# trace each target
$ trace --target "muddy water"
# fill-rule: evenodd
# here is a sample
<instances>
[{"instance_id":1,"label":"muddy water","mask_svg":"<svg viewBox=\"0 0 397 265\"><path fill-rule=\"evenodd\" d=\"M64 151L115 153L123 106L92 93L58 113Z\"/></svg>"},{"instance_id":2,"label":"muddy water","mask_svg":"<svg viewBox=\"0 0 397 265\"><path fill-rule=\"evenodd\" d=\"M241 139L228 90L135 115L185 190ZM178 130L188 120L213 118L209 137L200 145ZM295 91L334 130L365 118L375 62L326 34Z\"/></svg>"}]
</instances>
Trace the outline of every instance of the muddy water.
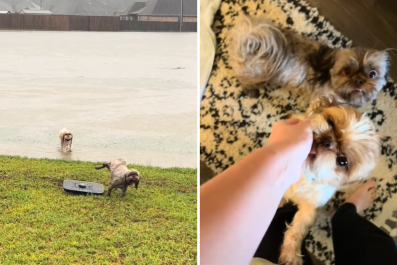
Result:
<instances>
[{"instance_id":1,"label":"muddy water","mask_svg":"<svg viewBox=\"0 0 397 265\"><path fill-rule=\"evenodd\" d=\"M193 33L129 33L65 32L0 32L0 154L45 158L57 158L90 161L101 161L123 156L130 163L168 167L197 167L197 88L197 51L196 46L197 36ZM59 151L60 142L57 133L64 127L72 131L74 136L71 154L64 154Z\"/></svg>"}]
</instances>

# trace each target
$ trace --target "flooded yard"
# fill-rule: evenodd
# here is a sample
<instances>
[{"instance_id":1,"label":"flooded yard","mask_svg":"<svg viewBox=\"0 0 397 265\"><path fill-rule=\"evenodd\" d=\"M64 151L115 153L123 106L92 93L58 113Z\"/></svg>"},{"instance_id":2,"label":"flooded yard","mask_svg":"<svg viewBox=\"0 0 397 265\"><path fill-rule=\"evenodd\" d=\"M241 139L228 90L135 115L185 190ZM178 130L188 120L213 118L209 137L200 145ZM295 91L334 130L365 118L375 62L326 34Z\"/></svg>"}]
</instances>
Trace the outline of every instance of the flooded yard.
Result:
<instances>
[{"instance_id":1,"label":"flooded yard","mask_svg":"<svg viewBox=\"0 0 397 265\"><path fill-rule=\"evenodd\" d=\"M16 155L40 158L58 158L89 161L99 161L122 157L129 163L167 167L197 167L197 33L73 32L17 32L2 31L0 35L0 155ZM74 134L72 153L66 154L59 152L60 143L58 132L65 127Z\"/></svg>"}]
</instances>

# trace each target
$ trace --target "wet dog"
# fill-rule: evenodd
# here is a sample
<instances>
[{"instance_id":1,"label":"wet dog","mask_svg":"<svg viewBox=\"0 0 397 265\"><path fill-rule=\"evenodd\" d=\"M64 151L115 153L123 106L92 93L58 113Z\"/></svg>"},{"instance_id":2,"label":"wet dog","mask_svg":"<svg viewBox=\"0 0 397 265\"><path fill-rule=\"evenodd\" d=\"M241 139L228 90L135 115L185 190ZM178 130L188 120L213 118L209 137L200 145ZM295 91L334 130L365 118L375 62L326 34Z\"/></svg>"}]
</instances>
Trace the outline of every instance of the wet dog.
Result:
<instances>
[{"instance_id":1,"label":"wet dog","mask_svg":"<svg viewBox=\"0 0 397 265\"><path fill-rule=\"evenodd\" d=\"M73 151L71 149L73 137L73 134L65 128L63 128L59 133L59 137L61 141L61 151L64 152L69 152Z\"/></svg>"},{"instance_id":2,"label":"wet dog","mask_svg":"<svg viewBox=\"0 0 397 265\"><path fill-rule=\"evenodd\" d=\"M121 197L124 197L126 193L127 187L135 183L135 187L137 190L140 179L140 175L138 171L134 169L128 169L126 165L127 165L126 160L121 158L115 160L103 162L101 166L97 166L94 168L98 170L106 168L110 171L112 183L108 189L107 196L110 196L112 190L117 188L122 190L122 194Z\"/></svg>"},{"instance_id":3,"label":"wet dog","mask_svg":"<svg viewBox=\"0 0 397 265\"><path fill-rule=\"evenodd\" d=\"M320 99L313 103L305 115L294 115L295 118L304 119L308 116L312 117L311 124L313 132L313 143L311 151L304 163L300 180L291 186L284 195L283 199L294 203L299 207L291 224L287 226L279 260L279 264L302 265L301 250L301 245L309 229L316 220L316 208L323 206L329 201L337 190L348 187L353 183L365 181L377 164L377 160L380 154L380 144L384 137L378 134L371 120L366 116L361 114L353 107L326 99Z\"/></svg>"}]
</instances>

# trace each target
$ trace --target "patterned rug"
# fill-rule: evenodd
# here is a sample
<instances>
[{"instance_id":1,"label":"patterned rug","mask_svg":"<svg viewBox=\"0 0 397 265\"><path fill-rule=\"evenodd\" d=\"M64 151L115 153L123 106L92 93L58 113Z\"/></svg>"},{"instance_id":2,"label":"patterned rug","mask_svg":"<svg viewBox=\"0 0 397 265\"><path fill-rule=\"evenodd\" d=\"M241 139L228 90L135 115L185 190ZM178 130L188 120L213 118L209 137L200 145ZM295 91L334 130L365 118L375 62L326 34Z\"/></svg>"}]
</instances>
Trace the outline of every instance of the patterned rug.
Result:
<instances>
[{"instance_id":1,"label":"patterned rug","mask_svg":"<svg viewBox=\"0 0 397 265\"><path fill-rule=\"evenodd\" d=\"M251 0L229 1L222 1L219 11L215 17L213 27L217 40L217 50L213 68L201 105L200 117L200 158L217 174L240 160L254 150L267 144L267 139L275 122L285 118L289 111L304 112L308 101L297 91L280 88L263 91L258 99L245 98L241 96L241 89L228 63L227 42L225 38L236 17L241 13L266 16L282 27L289 27L300 33L317 40L326 42L331 47L348 47L353 44L319 14L317 9L311 7L303 1L283 0L267 0L257 1ZM378 96L376 101L359 109L367 113L376 124L379 132L389 135L392 139L382 144L382 155L378 166L371 174L378 183L377 196L374 205L363 214L368 219L386 231L394 231L390 226L390 220L396 220L392 213L397 210L397 141L397 87L391 80ZM334 264L334 258L329 217L331 212L344 201L346 193L337 193L334 198L320 210L317 221L310 231L306 245L309 251L326 264Z\"/></svg>"}]
</instances>

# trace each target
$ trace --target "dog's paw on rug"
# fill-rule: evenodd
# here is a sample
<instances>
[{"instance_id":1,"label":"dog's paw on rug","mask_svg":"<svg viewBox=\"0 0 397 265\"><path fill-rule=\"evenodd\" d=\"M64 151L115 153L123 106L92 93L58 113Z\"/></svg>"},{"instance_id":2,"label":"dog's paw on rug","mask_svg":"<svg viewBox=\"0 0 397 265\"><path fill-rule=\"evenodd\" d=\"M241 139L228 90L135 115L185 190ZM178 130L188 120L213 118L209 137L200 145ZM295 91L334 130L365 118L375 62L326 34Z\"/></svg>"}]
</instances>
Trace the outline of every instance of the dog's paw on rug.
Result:
<instances>
[{"instance_id":1,"label":"dog's paw on rug","mask_svg":"<svg viewBox=\"0 0 397 265\"><path fill-rule=\"evenodd\" d=\"M230 1L224 0L221 4L220 8L215 16L213 27L217 40L217 50L211 75L201 103L200 118L200 157L217 175L256 149L266 145L273 125L278 121L287 117L291 112L304 112L307 104L307 98L296 90L281 88L269 88L260 92L259 98L242 97L242 90L228 62L227 48L228 44L227 35L236 18L243 13L253 16L261 15L265 16L281 27L288 27L313 39L325 42L330 46L343 48L351 46L351 42L335 29L313 8L303 1L291 0L268 0L258 1L250 0ZM380 133L391 136L390 140L382 143L382 154L378 165L371 175L375 177L378 185L377 194L374 205L364 212L364 216L380 227L385 225L387 220L391 220L397 198L397 148L397 92L396 85L390 80L377 97L373 103L363 106L360 110L367 113L374 122ZM328 264L334 264L334 258L329 217L331 211L345 199L345 193L338 193L328 205L319 211L319 217L310 232L306 244L309 251L318 259Z\"/></svg>"}]
</instances>

